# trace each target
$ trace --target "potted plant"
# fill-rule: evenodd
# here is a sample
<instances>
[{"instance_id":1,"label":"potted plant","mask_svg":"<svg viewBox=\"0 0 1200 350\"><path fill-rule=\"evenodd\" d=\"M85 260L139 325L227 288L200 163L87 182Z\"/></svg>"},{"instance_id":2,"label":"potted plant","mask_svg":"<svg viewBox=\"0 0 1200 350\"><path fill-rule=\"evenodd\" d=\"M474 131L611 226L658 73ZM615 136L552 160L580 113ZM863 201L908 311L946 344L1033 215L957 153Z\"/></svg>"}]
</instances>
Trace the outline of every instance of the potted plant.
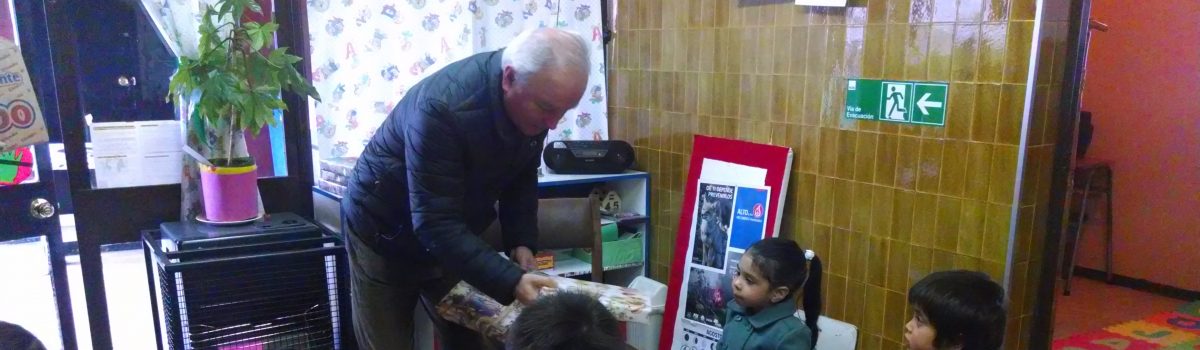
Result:
<instances>
[{"instance_id":1,"label":"potted plant","mask_svg":"<svg viewBox=\"0 0 1200 350\"><path fill-rule=\"evenodd\" d=\"M302 59L287 53L287 47L273 48L274 38L278 25L273 19L261 23L243 19L247 10L259 13L263 11L255 0L218 0L206 5L200 17L198 47L195 57L180 57L179 68L170 81L168 98L191 106L189 127L202 142L202 160L198 157L206 220L217 222L231 222L255 218L259 214L256 166L254 160L246 151L244 132L258 134L264 126L275 124L274 110L287 108L280 95L283 89L320 100L317 90L292 66Z\"/></svg>"}]
</instances>

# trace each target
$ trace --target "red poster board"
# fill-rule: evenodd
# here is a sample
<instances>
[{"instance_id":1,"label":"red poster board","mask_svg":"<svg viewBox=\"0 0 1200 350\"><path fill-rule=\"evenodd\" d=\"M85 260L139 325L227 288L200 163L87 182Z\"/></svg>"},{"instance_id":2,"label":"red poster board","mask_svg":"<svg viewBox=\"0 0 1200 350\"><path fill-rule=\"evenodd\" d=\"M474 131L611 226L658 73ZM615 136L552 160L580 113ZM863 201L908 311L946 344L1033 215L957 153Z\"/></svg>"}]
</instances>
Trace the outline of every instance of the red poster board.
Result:
<instances>
[{"instance_id":1,"label":"red poster board","mask_svg":"<svg viewBox=\"0 0 1200 350\"><path fill-rule=\"evenodd\" d=\"M765 170L765 176L760 184L756 183L758 175L747 174L750 184L770 187L768 208L774 209L774 215L767 216L767 237L777 236L784 207L782 199L786 193L792 160L791 148L699 135L693 139L693 151L689 164L688 179L684 189L684 194L676 236L675 252L687 252L692 238L691 230L694 217L698 185L704 171L705 159ZM676 253L673 258L670 277L668 281L668 293L660 337L660 349L671 349L673 345L676 323L680 321L679 304L686 267L689 257L685 254Z\"/></svg>"}]
</instances>

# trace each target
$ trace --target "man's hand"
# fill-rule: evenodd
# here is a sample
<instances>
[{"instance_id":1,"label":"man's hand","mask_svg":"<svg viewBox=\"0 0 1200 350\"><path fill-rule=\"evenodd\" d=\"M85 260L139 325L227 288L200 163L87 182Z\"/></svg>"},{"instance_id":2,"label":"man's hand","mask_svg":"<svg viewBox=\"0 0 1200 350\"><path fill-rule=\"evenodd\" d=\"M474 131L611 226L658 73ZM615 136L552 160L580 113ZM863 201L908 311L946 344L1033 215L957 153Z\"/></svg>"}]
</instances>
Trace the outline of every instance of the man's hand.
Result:
<instances>
[{"instance_id":1,"label":"man's hand","mask_svg":"<svg viewBox=\"0 0 1200 350\"><path fill-rule=\"evenodd\" d=\"M518 301L526 305L532 304L538 297L539 293L542 288L557 288L557 282L548 277L540 275L526 273L521 278L514 291L514 295Z\"/></svg>"},{"instance_id":2,"label":"man's hand","mask_svg":"<svg viewBox=\"0 0 1200 350\"><path fill-rule=\"evenodd\" d=\"M512 261L519 265L524 271L537 271L536 261L532 252L530 249L524 246L519 246L513 250L511 257Z\"/></svg>"}]
</instances>

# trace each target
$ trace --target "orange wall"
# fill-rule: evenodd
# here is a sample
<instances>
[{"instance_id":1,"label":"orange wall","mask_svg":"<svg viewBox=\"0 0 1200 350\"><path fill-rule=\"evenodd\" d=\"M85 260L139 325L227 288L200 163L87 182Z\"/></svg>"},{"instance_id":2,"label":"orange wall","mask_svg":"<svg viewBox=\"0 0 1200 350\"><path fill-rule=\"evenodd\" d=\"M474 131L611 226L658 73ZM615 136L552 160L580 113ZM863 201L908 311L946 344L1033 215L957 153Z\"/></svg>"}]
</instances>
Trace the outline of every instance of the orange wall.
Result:
<instances>
[{"instance_id":1,"label":"orange wall","mask_svg":"<svg viewBox=\"0 0 1200 350\"><path fill-rule=\"evenodd\" d=\"M1094 112L1095 138L1087 156L1113 160L1115 174L1115 270L1120 274L1192 290L1200 290L1200 21L1200 0L1166 0L1130 2L1123 0L1094 0L1093 17L1111 25L1108 33L1093 32L1083 99L1084 109ZM1101 217L1096 215L1084 241L1081 266L1103 268Z\"/></svg>"}]
</instances>

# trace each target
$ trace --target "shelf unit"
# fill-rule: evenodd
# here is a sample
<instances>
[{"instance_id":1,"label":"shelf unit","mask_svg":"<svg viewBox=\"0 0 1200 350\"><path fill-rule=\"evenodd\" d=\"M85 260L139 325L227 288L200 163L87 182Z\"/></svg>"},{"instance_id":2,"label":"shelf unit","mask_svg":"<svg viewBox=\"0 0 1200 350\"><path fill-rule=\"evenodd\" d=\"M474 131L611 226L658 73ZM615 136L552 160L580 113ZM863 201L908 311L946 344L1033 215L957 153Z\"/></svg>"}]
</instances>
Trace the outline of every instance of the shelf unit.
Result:
<instances>
[{"instance_id":1,"label":"shelf unit","mask_svg":"<svg viewBox=\"0 0 1200 350\"><path fill-rule=\"evenodd\" d=\"M637 213L646 216L646 220L636 226L641 236L643 248L643 262L605 267L605 282L614 285L627 286L635 277L648 275L651 227L650 198L650 174L639 171L628 171L618 174L579 175L545 174L539 178L539 198L586 197L595 187L600 186L616 192L621 198L621 211ZM339 208L340 196L314 187L313 193L316 221L331 231L340 233L342 219ZM566 254L556 254L556 267L543 271L550 274L567 277L584 276L590 274L590 264Z\"/></svg>"}]
</instances>

